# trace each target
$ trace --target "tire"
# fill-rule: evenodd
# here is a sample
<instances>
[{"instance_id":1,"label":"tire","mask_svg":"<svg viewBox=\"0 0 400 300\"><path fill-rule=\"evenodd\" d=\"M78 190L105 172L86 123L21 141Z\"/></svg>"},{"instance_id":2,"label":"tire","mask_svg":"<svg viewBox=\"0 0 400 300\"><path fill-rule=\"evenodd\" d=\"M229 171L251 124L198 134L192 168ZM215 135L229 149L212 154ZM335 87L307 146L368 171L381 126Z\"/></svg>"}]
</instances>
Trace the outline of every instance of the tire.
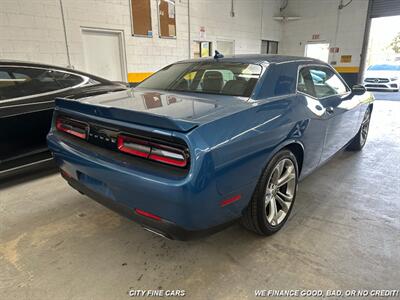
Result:
<instances>
[{"instance_id":1,"label":"tire","mask_svg":"<svg viewBox=\"0 0 400 300\"><path fill-rule=\"evenodd\" d=\"M368 107L364 115L362 123L358 132L356 135L350 142L346 149L346 150L351 151L360 151L365 145L367 138L368 134L371 115L371 109L372 108Z\"/></svg>"},{"instance_id":2,"label":"tire","mask_svg":"<svg viewBox=\"0 0 400 300\"><path fill-rule=\"evenodd\" d=\"M244 211L242 218L242 225L248 229L262 235L267 236L275 233L281 229L286 222L290 214L294 204L298 185L298 164L295 155L287 149L283 149L274 155L264 170L254 191L251 201ZM280 186L278 184L285 174L289 174L287 178L291 178L287 183Z\"/></svg>"}]
</instances>

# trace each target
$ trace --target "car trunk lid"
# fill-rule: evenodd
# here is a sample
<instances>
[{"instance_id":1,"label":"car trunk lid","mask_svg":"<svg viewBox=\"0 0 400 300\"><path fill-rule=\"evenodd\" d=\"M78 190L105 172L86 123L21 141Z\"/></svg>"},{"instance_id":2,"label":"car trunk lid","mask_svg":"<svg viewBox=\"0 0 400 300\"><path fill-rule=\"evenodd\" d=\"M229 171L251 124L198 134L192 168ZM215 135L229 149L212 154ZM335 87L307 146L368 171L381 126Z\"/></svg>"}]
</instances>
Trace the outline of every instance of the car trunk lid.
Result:
<instances>
[{"instance_id":1,"label":"car trunk lid","mask_svg":"<svg viewBox=\"0 0 400 300\"><path fill-rule=\"evenodd\" d=\"M119 121L154 127L174 131L187 132L200 125L211 121L221 117L221 116L233 113L248 107L248 103L237 97L222 96L216 95L213 99L209 99L209 95L198 96L191 94L170 93L156 90L137 90L133 89L123 91L83 98L76 101L67 99L56 98L56 109L61 110L68 110L88 115Z\"/></svg>"}]
</instances>

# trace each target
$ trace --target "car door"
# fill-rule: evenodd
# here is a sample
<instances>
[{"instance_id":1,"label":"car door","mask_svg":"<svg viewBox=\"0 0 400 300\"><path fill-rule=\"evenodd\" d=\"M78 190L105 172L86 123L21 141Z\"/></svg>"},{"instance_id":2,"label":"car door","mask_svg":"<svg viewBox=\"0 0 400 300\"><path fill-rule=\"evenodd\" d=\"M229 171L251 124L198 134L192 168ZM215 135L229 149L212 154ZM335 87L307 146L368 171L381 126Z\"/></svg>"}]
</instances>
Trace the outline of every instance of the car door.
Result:
<instances>
[{"instance_id":1,"label":"car door","mask_svg":"<svg viewBox=\"0 0 400 300\"><path fill-rule=\"evenodd\" d=\"M16 160L20 164L31 163L27 158L39 155L38 160L41 156L41 153L47 151L46 142L46 136L50 127L54 102L54 97L61 94L72 87L82 84L86 78L66 72L45 68L16 65L0 65L0 171L16 166L15 165Z\"/></svg>"},{"instance_id":2,"label":"car door","mask_svg":"<svg viewBox=\"0 0 400 300\"><path fill-rule=\"evenodd\" d=\"M353 98L350 89L335 71L326 66L312 66L308 67L312 80L314 88L315 96L319 101L324 109L327 122L327 127L323 152L322 151L321 162L326 160L346 145L355 135L359 117L358 101Z\"/></svg>"}]
</instances>

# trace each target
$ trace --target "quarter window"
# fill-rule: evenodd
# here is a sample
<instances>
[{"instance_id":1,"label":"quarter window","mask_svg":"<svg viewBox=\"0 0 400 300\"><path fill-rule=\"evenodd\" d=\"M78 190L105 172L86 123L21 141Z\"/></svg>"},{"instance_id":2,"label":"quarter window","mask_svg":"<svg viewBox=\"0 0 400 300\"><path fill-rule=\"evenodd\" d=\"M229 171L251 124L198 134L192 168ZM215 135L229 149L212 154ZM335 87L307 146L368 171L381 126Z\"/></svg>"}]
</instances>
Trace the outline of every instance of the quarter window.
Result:
<instances>
[{"instance_id":1,"label":"quarter window","mask_svg":"<svg viewBox=\"0 0 400 300\"><path fill-rule=\"evenodd\" d=\"M343 82L333 71L328 68L324 67L306 67L301 70L299 74L298 83L298 91L308 94L317 98L322 98L335 95L340 95L345 94L348 90L347 86Z\"/></svg>"}]
</instances>

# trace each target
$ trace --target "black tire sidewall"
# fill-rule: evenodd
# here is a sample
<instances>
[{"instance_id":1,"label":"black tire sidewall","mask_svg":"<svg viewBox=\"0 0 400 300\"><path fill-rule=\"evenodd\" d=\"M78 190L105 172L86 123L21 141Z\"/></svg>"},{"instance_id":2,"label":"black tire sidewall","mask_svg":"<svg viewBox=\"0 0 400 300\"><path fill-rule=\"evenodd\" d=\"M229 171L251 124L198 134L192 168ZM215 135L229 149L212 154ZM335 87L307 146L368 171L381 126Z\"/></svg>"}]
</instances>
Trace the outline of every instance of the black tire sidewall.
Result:
<instances>
[{"instance_id":1,"label":"black tire sidewall","mask_svg":"<svg viewBox=\"0 0 400 300\"><path fill-rule=\"evenodd\" d=\"M266 235L269 235L274 233L281 229L286 222L293 208L297 192L298 184L298 165L297 160L295 156L290 150L284 149L275 154L268 164L264 171L260 180L260 189L258 189L258 195L255 195L257 200L257 215L259 227L262 232ZM278 162L283 159L290 159L293 163L295 167L296 177L295 189L293 197L292 203L287 214L280 224L273 226L267 221L265 207L265 193L267 182L270 177L273 170Z\"/></svg>"}]
</instances>

